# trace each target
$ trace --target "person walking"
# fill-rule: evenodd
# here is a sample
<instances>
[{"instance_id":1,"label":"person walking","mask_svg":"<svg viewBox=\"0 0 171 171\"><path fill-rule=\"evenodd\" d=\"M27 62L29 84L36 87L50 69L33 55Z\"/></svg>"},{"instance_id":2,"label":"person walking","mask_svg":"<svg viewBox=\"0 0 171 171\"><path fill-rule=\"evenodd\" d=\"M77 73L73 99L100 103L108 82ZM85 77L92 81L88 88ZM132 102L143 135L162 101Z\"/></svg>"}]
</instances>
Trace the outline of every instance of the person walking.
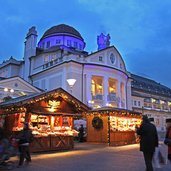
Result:
<instances>
[{"instance_id":1,"label":"person walking","mask_svg":"<svg viewBox=\"0 0 171 171\"><path fill-rule=\"evenodd\" d=\"M167 129L166 138L170 139L171 141L171 119L167 120L166 119L167 125ZM167 144L166 144L168 147L168 159L171 164L171 145Z\"/></svg>"},{"instance_id":2,"label":"person walking","mask_svg":"<svg viewBox=\"0 0 171 171\"><path fill-rule=\"evenodd\" d=\"M139 128L136 128L136 131L139 136L140 136L140 151L144 152L143 153L146 167L146 171L153 171L152 161L155 150L155 147L158 147L158 138L157 131L155 125L151 123L146 115L144 115L142 119L142 122Z\"/></svg>"},{"instance_id":3,"label":"person walking","mask_svg":"<svg viewBox=\"0 0 171 171\"><path fill-rule=\"evenodd\" d=\"M18 167L21 167L23 164L25 158L28 165L29 162L31 162L31 157L29 148L29 144L32 142L33 136L31 129L29 129L29 127L28 123L24 123L24 125L23 129L20 134L18 138L19 140L19 150L20 154Z\"/></svg>"},{"instance_id":4,"label":"person walking","mask_svg":"<svg viewBox=\"0 0 171 171\"><path fill-rule=\"evenodd\" d=\"M79 142L83 142L84 134L84 129L83 124L81 124L79 130Z\"/></svg>"}]
</instances>

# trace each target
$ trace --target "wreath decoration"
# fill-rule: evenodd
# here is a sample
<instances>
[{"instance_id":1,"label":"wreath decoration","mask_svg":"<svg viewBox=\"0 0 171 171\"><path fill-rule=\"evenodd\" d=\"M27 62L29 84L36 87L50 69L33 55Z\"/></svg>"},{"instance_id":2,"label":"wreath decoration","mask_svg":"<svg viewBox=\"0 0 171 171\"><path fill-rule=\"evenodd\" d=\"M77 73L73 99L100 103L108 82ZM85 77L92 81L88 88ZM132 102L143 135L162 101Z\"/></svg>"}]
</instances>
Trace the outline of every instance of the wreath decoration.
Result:
<instances>
[{"instance_id":1,"label":"wreath decoration","mask_svg":"<svg viewBox=\"0 0 171 171\"><path fill-rule=\"evenodd\" d=\"M99 129L103 127L103 120L99 117L94 117L92 121L92 126L97 129Z\"/></svg>"}]
</instances>

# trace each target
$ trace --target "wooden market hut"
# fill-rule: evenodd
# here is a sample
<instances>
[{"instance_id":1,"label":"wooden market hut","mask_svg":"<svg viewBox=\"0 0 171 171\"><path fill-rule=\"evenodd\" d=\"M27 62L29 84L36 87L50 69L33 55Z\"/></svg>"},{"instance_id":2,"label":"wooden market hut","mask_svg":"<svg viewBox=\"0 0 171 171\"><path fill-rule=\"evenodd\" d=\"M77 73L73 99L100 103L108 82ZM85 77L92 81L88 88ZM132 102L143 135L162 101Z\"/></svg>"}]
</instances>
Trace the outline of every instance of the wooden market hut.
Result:
<instances>
[{"instance_id":1,"label":"wooden market hut","mask_svg":"<svg viewBox=\"0 0 171 171\"><path fill-rule=\"evenodd\" d=\"M74 145L73 138L74 131L73 128L74 121L74 117L80 117L82 113L87 111L90 109L86 105L61 88L59 88L54 90L47 92L38 93L27 96L23 96L6 102L0 103L0 117L5 117L5 125L4 125L7 135L16 135L23 127L23 122L28 122L32 130L35 135L35 140L32 144L31 149L32 152L45 151L55 150L72 149Z\"/></svg>"},{"instance_id":2,"label":"wooden market hut","mask_svg":"<svg viewBox=\"0 0 171 171\"><path fill-rule=\"evenodd\" d=\"M111 146L123 145L136 143L135 125L139 126L141 122L142 115L141 114L136 112L123 109L116 108L112 108L108 107L109 108L101 108L94 110L89 111L84 113L85 116L87 120L87 141L90 142L103 143L107 143Z\"/></svg>"}]
</instances>

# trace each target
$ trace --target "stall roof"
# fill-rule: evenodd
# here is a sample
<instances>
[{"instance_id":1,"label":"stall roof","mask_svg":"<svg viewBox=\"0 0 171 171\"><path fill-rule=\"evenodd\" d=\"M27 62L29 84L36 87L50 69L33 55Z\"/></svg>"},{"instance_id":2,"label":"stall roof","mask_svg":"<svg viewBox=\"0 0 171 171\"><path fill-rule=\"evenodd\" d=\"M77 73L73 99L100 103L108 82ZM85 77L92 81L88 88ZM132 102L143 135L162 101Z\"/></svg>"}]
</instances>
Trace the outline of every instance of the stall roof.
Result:
<instances>
[{"instance_id":1,"label":"stall roof","mask_svg":"<svg viewBox=\"0 0 171 171\"><path fill-rule=\"evenodd\" d=\"M63 98L69 103L71 103L75 105L79 105L80 107L81 108L77 109L78 111L79 112L85 112L90 110L90 108L86 105L70 94L66 91L61 88L59 88L46 92L35 93L27 96L23 96L10 100L9 101L0 103L0 107L1 109L5 109L13 107L19 107L24 106L33 102L34 101L45 99L50 97L48 96L54 96L52 95L57 94L57 96L61 96Z\"/></svg>"},{"instance_id":2,"label":"stall roof","mask_svg":"<svg viewBox=\"0 0 171 171\"><path fill-rule=\"evenodd\" d=\"M112 112L124 112L130 114L128 113L138 115L142 115L142 113L130 110L120 108L108 107L104 107L100 108L94 109L90 111L88 111L88 113L97 112L103 112L107 111Z\"/></svg>"}]
</instances>

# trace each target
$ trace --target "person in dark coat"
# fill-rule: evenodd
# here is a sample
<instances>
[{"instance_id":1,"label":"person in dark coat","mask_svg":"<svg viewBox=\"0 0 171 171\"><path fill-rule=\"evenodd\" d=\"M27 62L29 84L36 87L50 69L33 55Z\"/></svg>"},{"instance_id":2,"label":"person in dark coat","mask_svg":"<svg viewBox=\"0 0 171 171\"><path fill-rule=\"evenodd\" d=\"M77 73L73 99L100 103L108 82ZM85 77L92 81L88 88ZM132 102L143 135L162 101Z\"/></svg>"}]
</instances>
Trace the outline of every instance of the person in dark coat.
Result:
<instances>
[{"instance_id":1,"label":"person in dark coat","mask_svg":"<svg viewBox=\"0 0 171 171\"><path fill-rule=\"evenodd\" d=\"M152 161L153 155L155 151L155 147L158 147L158 137L156 128L154 124L150 123L150 122L147 116L145 115L143 118L142 122L139 129L138 127L137 129L137 133L140 137L140 151L144 152L143 153L146 166L146 171L153 171Z\"/></svg>"},{"instance_id":2,"label":"person in dark coat","mask_svg":"<svg viewBox=\"0 0 171 171\"><path fill-rule=\"evenodd\" d=\"M19 167L23 165L24 160L25 158L27 163L31 162L31 158L29 149L29 145L31 142L33 138L33 135L31 129L29 129L29 127L28 123L24 123L24 127L20 134L18 138L19 140L19 149L20 155L18 167Z\"/></svg>"},{"instance_id":3,"label":"person in dark coat","mask_svg":"<svg viewBox=\"0 0 171 171\"><path fill-rule=\"evenodd\" d=\"M171 139L171 119L170 122L167 123L167 129L166 138L167 138ZM171 147L169 144L168 146L168 159L170 162L171 164Z\"/></svg>"},{"instance_id":4,"label":"person in dark coat","mask_svg":"<svg viewBox=\"0 0 171 171\"><path fill-rule=\"evenodd\" d=\"M83 124L81 124L79 130L79 135L78 133L79 138L79 142L83 142L84 134L84 129Z\"/></svg>"}]
</instances>

